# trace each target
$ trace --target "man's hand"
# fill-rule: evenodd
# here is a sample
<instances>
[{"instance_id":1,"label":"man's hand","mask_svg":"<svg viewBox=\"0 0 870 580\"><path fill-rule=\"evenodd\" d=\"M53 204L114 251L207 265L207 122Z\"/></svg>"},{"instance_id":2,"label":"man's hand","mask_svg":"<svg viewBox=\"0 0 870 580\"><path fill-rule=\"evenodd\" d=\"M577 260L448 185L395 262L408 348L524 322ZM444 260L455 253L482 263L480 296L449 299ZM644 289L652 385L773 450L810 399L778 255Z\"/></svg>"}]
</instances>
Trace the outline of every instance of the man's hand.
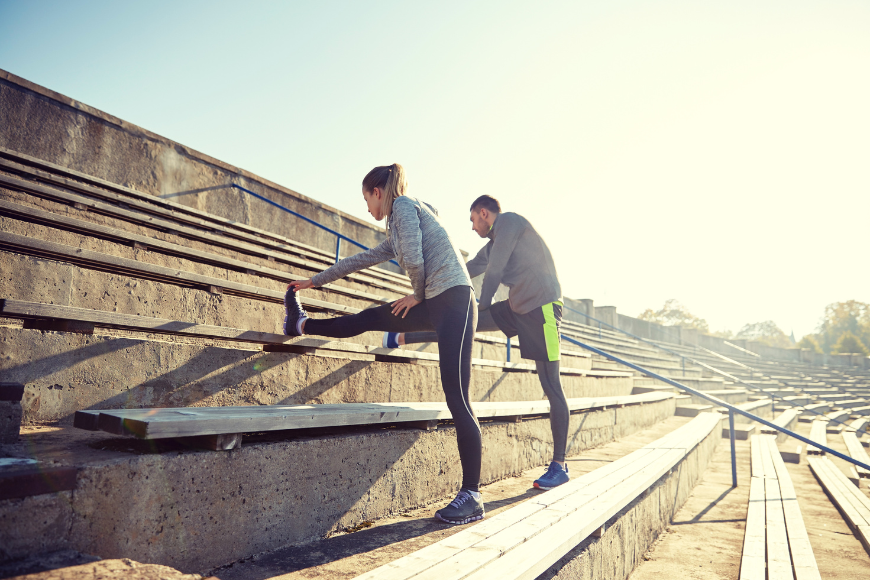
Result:
<instances>
[{"instance_id":1,"label":"man's hand","mask_svg":"<svg viewBox=\"0 0 870 580\"><path fill-rule=\"evenodd\" d=\"M308 280L291 281L288 285L288 289L292 288L296 288L296 291L304 289L309 289L315 286L309 278Z\"/></svg>"},{"instance_id":2,"label":"man's hand","mask_svg":"<svg viewBox=\"0 0 870 580\"><path fill-rule=\"evenodd\" d=\"M401 312L404 319L409 310L421 302L414 297L414 295L409 295L392 303L391 306L393 306L392 314L398 316ZM405 313L402 313L403 309Z\"/></svg>"}]
</instances>

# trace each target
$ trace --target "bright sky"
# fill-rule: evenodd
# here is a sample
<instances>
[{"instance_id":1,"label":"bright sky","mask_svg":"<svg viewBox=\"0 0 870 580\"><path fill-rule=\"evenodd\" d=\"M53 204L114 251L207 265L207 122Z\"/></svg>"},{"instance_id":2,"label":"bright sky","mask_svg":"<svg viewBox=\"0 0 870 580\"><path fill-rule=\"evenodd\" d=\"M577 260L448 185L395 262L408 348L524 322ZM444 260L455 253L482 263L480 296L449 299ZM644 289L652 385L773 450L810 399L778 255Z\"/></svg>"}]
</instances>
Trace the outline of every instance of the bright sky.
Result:
<instances>
[{"instance_id":1,"label":"bright sky","mask_svg":"<svg viewBox=\"0 0 870 580\"><path fill-rule=\"evenodd\" d=\"M360 217L369 218L360 194L360 180L372 166L398 162L406 166L412 194L434 204L460 247L474 254L483 243L470 229L467 209L472 199L486 192L531 220L553 250L566 297L589 298L632 316L675 297L718 331L770 319L798 338L814 330L828 303L853 299L870 302L868 243L870 203L870 3L861 0L787 1L437 2L68 2L0 0L0 67L18 75Z\"/></svg>"}]
</instances>

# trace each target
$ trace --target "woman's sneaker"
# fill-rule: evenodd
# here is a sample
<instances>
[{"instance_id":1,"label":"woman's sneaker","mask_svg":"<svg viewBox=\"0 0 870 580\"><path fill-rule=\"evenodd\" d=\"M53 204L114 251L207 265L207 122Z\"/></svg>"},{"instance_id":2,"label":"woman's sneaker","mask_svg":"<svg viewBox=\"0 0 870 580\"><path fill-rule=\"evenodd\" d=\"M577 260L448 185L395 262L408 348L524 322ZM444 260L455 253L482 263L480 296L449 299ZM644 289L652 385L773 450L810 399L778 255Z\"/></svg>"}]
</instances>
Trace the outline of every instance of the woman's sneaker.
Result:
<instances>
[{"instance_id":1,"label":"woman's sneaker","mask_svg":"<svg viewBox=\"0 0 870 580\"><path fill-rule=\"evenodd\" d=\"M454 500L448 505L435 513L435 517L444 522L451 524L465 524L473 521L482 520L485 514L484 509L484 505L479 493L477 498L470 492L463 489L458 494Z\"/></svg>"},{"instance_id":2,"label":"woman's sneaker","mask_svg":"<svg viewBox=\"0 0 870 580\"><path fill-rule=\"evenodd\" d=\"M551 462L545 474L533 482L534 487L546 491L568 482L570 479L567 465L563 468L558 462Z\"/></svg>"},{"instance_id":3,"label":"woman's sneaker","mask_svg":"<svg viewBox=\"0 0 870 580\"><path fill-rule=\"evenodd\" d=\"M383 347L388 348L399 348L398 337L399 333L391 332L385 332L383 338Z\"/></svg>"},{"instance_id":4,"label":"woman's sneaker","mask_svg":"<svg viewBox=\"0 0 870 580\"><path fill-rule=\"evenodd\" d=\"M285 317L283 325L283 333L288 336L302 336L300 328L301 322L308 318L307 314L300 304L296 296L296 288L290 287L287 291L284 298L285 312Z\"/></svg>"}]
</instances>

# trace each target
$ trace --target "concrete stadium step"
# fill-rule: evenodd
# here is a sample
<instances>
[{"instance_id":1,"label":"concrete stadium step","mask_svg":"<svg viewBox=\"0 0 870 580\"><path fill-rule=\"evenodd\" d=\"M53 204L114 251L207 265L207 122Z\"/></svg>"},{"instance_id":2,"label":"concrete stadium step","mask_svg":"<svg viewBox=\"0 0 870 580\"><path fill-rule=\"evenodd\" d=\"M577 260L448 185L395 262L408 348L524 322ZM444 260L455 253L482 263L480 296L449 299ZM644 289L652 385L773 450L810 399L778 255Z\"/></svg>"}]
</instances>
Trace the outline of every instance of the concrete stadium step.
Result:
<instances>
[{"instance_id":1,"label":"concrete stadium step","mask_svg":"<svg viewBox=\"0 0 870 580\"><path fill-rule=\"evenodd\" d=\"M0 499L0 540L7 560L66 548L105 558L120 557L172 566L183 570L202 571L288 545L310 541L378 519L428 505L456 492L461 477L454 429L448 424L431 431L388 425L266 433L247 437L241 448L223 453L197 451L169 442L109 438L103 433L64 428L26 428L18 445L3 447L6 455L36 460L41 465L73 469L74 490L29 497L18 485L19 496ZM481 482L486 485L547 464L553 451L548 417L531 417L520 422L482 422L484 456ZM616 408L590 408L570 414L568 457L671 420L674 409L673 397ZM671 431L679 424L668 422L666 431Z\"/></svg>"},{"instance_id":2,"label":"concrete stadium step","mask_svg":"<svg viewBox=\"0 0 870 580\"><path fill-rule=\"evenodd\" d=\"M0 369L6 378L27 384L23 404L25 424L71 421L73 412L84 409L116 409L121 407L200 406L409 401L443 401L436 355L309 338L295 339L288 345L247 345L227 340L206 340L198 336L189 338L167 334L149 334L148 329L161 321L148 320L139 326L144 332L93 327L90 334L0 326L0 341L17 344L15 356L0 359ZM542 393L533 365L473 359L471 400L492 401L541 399ZM564 368L562 377L563 387L568 397L629 395L633 385L630 373ZM215 330L192 325L180 333ZM52 306L67 317L71 309ZM93 321L95 311L83 311ZM272 335L276 340L289 340L282 335Z\"/></svg>"},{"instance_id":3,"label":"concrete stadium step","mask_svg":"<svg viewBox=\"0 0 870 580\"><path fill-rule=\"evenodd\" d=\"M739 578L745 580L760 578L796 578L802 580L822 580L819 571L790 476L776 446L776 437L768 435L754 435L751 439L751 478L746 526Z\"/></svg>"},{"instance_id":4,"label":"concrete stadium step","mask_svg":"<svg viewBox=\"0 0 870 580\"><path fill-rule=\"evenodd\" d=\"M299 269L294 272L275 269L255 263L251 260L241 260L228 256L192 248L186 245L165 241L152 236L147 236L62 215L26 205L0 200L0 214L12 218L4 223L4 232L33 234L33 223L43 227L37 229L51 233L42 237L57 241L58 230L77 234L66 238L74 239L84 235L97 239L120 244L125 250L132 244L136 250L182 258L194 264L205 264L219 270L228 270L245 274L253 278L264 278L285 283L310 274ZM336 283L323 285L323 290L372 303L383 303L400 296L399 287L385 290L378 288L380 295ZM110 249L112 244L103 244Z\"/></svg>"},{"instance_id":5,"label":"concrete stadium step","mask_svg":"<svg viewBox=\"0 0 870 580\"><path fill-rule=\"evenodd\" d=\"M260 297L268 294L275 303L283 293L285 283L300 276L289 273L261 267L222 256L157 241L169 257L170 270L187 269L186 281L212 293L219 291L234 295ZM319 290L307 291L300 299L310 307L324 309L328 312L341 313L398 298L397 293L385 298L359 290L330 284ZM110 254L89 255L94 261L85 265L101 270L111 270L112 266L118 266L119 258L126 258L120 266L126 264L137 268L139 276L161 279L169 274L160 263L131 264L129 260L134 257L137 262L142 261L141 250L132 250L125 245L101 247ZM19 251L29 251L43 257L45 251L58 253L52 257L82 260L83 248L57 246L57 236L48 231L41 231L41 238L55 240L47 244L22 240L19 236L10 238ZM507 346L504 337L486 337L476 334L478 356L504 359L505 352L498 350ZM571 348L562 350L569 364L578 365L577 358L589 358L590 354ZM248 281L256 284L265 283L275 289L270 295L257 286L223 282L234 279ZM81 285L88 277L100 279L103 275L89 272L81 272L75 277ZM112 230L115 241L124 240L124 233L119 230ZM15 222L2 224L10 236L17 236L10 231ZM26 233L29 241L34 232L19 226L20 233ZM244 310L235 305L230 311L244 316ZM68 234L70 242L78 243L79 234ZM17 205L0 200L0 209ZM370 343L380 339L379 335L367 338ZM429 352L437 352L437 347L424 349ZM227 266L235 267L236 272L227 271ZM277 312L271 325L282 315ZM189 258L193 261L177 260L177 257ZM45 278L45 284L50 285L51 280ZM337 296L340 302L330 302ZM582 367L592 367L586 363L581 363ZM31 285L40 286L35 279ZM41 210L34 210L36 215L40 215ZM89 307L95 306L94 302L88 302ZM112 229L101 226L94 226L107 230ZM19 271L25 270L19 262ZM209 264L204 269L201 264ZM136 305L141 307L141 300Z\"/></svg>"},{"instance_id":6,"label":"concrete stadium step","mask_svg":"<svg viewBox=\"0 0 870 580\"><path fill-rule=\"evenodd\" d=\"M147 194L131 189L0 147L0 169L18 174L18 178L0 176L0 184L20 189L68 203L76 203L136 222L145 220L146 224L155 224L164 219L163 226L175 232L183 232L219 245L227 244L221 237L235 238L235 247L252 247L258 252L279 249L309 260L307 265L318 271L334 263L334 254L276 234ZM361 274L402 287L410 288L407 277L396 272L377 267L364 270ZM51 187L46 187L38 182L48 183ZM213 236L208 232L215 232L221 236Z\"/></svg>"}]
</instances>

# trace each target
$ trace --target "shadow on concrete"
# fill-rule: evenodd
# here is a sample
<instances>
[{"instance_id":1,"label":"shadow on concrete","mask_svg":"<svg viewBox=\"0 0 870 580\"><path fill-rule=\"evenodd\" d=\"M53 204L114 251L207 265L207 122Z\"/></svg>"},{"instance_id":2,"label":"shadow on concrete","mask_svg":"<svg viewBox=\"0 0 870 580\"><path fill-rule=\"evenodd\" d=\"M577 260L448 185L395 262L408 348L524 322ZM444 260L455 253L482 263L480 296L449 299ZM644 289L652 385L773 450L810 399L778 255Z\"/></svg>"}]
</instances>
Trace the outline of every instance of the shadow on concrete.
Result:
<instances>
[{"instance_id":1,"label":"shadow on concrete","mask_svg":"<svg viewBox=\"0 0 870 580\"><path fill-rule=\"evenodd\" d=\"M282 574L288 574L327 564L363 553L367 553L388 546L453 527L429 517L422 517L373 527L318 541L314 550L310 544L290 546L247 560L231 564L211 571L210 574L225 580L263 580ZM488 513L526 500L542 492L532 489L521 494L484 504ZM423 544L414 547L415 550L421 548ZM453 528L458 531L466 527Z\"/></svg>"},{"instance_id":2,"label":"shadow on concrete","mask_svg":"<svg viewBox=\"0 0 870 580\"><path fill-rule=\"evenodd\" d=\"M231 186L228 184L222 184L224 185L219 185L195 189L181 191L173 193L166 194L159 196L162 199L166 199L196 194L204 192L225 189L229 188Z\"/></svg>"},{"instance_id":3,"label":"shadow on concrete","mask_svg":"<svg viewBox=\"0 0 870 580\"><path fill-rule=\"evenodd\" d=\"M720 502L726 498L735 488L730 487L710 503L690 520L681 522L673 522L673 525L681 525L699 523L702 518ZM731 520L719 520L722 522L733 521ZM714 521L706 521L702 523L711 523ZM735 521L745 521L745 519L741 519L739 520L732 520Z\"/></svg>"}]
</instances>

